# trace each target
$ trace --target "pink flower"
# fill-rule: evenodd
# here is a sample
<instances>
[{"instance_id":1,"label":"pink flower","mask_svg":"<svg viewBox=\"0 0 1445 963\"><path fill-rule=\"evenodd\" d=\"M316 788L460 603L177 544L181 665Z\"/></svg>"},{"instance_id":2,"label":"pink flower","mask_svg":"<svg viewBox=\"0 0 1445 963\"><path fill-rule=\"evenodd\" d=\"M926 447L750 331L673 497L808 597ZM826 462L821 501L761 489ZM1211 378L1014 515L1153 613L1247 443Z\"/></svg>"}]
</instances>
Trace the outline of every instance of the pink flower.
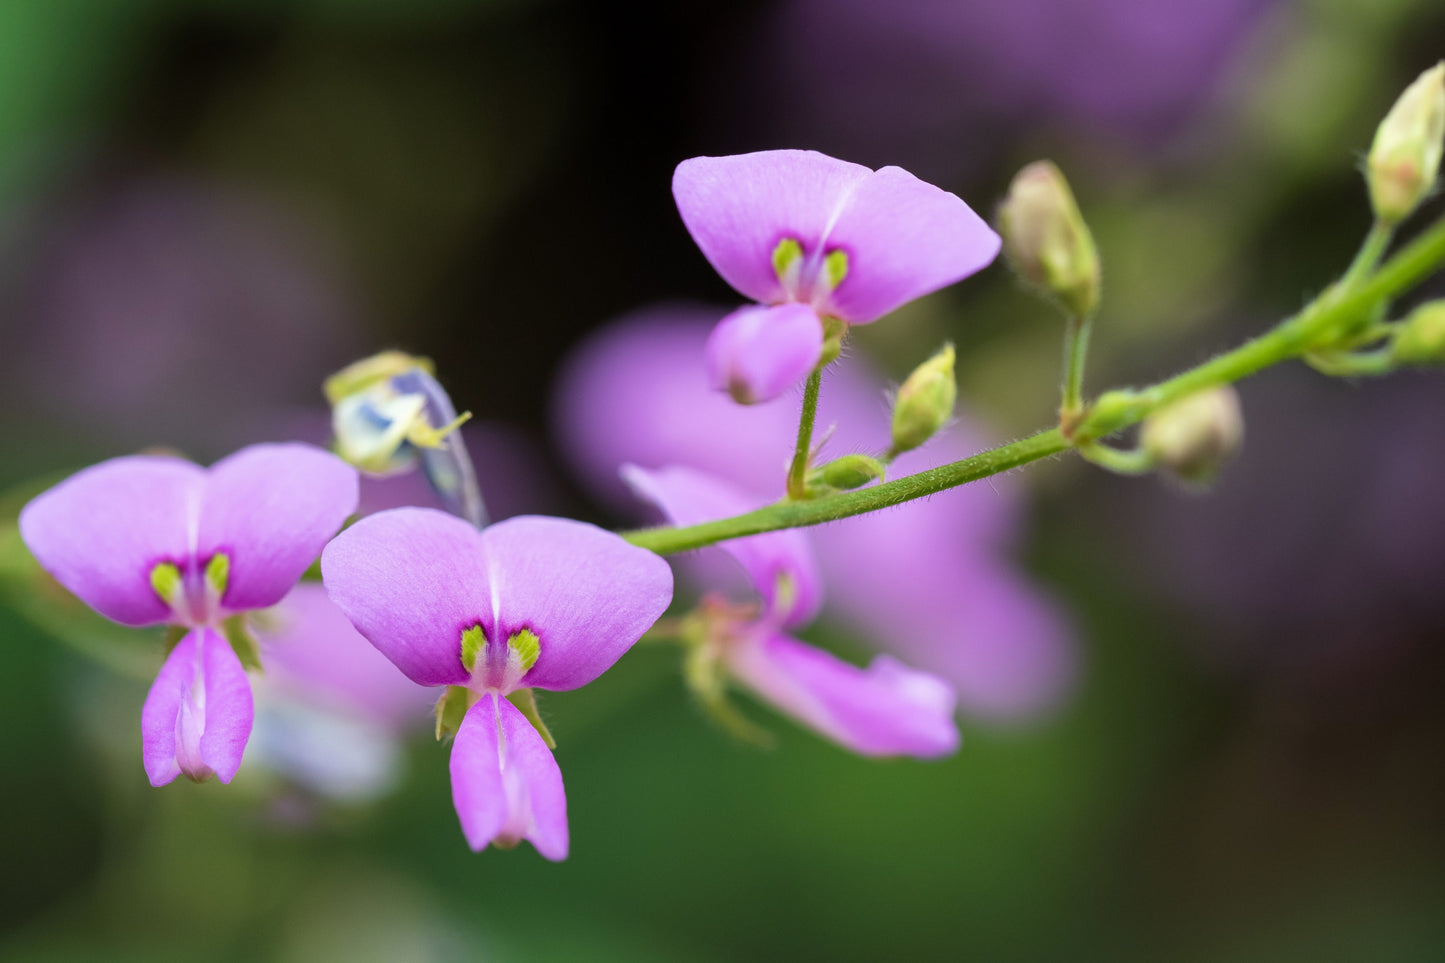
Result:
<instances>
[{"instance_id":1,"label":"pink flower","mask_svg":"<svg viewBox=\"0 0 1445 963\"><path fill-rule=\"evenodd\" d=\"M214 775L227 784L236 773L253 723L253 698L238 656L217 628L233 614L274 605L284 597L356 506L358 483L355 470L330 454L305 444L248 446L206 470L179 457L125 456L87 468L32 500L18 517L22 538L39 563L64 586L107 618L129 626L172 624L190 630L171 651L149 693L142 713L143 759L152 785L164 785L183 772L197 782Z\"/></svg>"},{"instance_id":2,"label":"pink flower","mask_svg":"<svg viewBox=\"0 0 1445 963\"><path fill-rule=\"evenodd\" d=\"M695 157L677 165L672 190L684 224L714 269L740 293L758 303L730 314L719 323L707 345L706 357L711 385L745 404L771 400L808 374L821 359L825 341L824 318L850 324L868 324L908 302L953 283L987 266L1000 251L1000 238L961 199L894 166L874 170L811 151L778 150L720 157Z\"/></svg>"},{"instance_id":3,"label":"pink flower","mask_svg":"<svg viewBox=\"0 0 1445 963\"><path fill-rule=\"evenodd\" d=\"M456 735L451 760L453 800L469 845L478 852L492 842L509 847L527 838L549 860L564 860L569 848L565 798L559 766L536 729L505 697L523 688L569 690L587 684L615 663L667 608L672 596L671 571L662 559L596 527L580 522L536 516L517 517L480 531L459 518L435 510L404 508L369 515L332 541L321 558L326 591L366 639L420 686L466 686L473 700Z\"/></svg>"},{"instance_id":4,"label":"pink flower","mask_svg":"<svg viewBox=\"0 0 1445 963\"><path fill-rule=\"evenodd\" d=\"M863 756L909 755L930 758L956 751L960 739L953 717L956 696L947 682L929 673L911 670L890 656L880 656L864 671L781 631L806 625L819 608L822 586L808 540L802 531L784 530L723 542L720 546L741 565L763 602L756 619L724 615L713 620L706 642L734 679L814 731ZM638 495L657 506L673 524L687 525L746 512L760 506L725 481L682 466L649 472L629 464L623 468L623 477Z\"/></svg>"}]
</instances>

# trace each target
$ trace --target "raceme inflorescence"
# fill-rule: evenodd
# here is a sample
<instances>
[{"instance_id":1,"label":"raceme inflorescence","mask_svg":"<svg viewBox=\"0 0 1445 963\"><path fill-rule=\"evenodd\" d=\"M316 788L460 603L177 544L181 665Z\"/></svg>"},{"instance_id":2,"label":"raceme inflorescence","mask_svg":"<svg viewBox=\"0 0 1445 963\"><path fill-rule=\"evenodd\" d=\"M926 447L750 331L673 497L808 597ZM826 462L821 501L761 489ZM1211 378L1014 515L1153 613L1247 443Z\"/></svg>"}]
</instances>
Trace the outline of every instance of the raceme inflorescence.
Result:
<instances>
[{"instance_id":1,"label":"raceme inflorescence","mask_svg":"<svg viewBox=\"0 0 1445 963\"><path fill-rule=\"evenodd\" d=\"M1387 258L1396 231L1436 189L1445 132L1445 66L1435 65L1408 88L1380 125L1364 168L1375 222L1353 263L1300 311L1249 342L1156 384L1087 395L1084 377L1090 331L1104 301L1099 250L1063 173L1049 161L1027 165L1013 181L993 229L961 199L894 166L874 170L811 151L783 150L682 161L671 186L683 224L709 262L750 304L718 318L635 325L568 369L561 396L570 459L605 498L655 510L667 525L617 534L580 521L529 514L491 523L456 411L429 361L391 350L352 364L327 381L334 452L299 443L252 445L205 469L173 454L131 454L86 468L28 501L16 530L38 565L33 588L58 583L105 618L129 627L165 626L163 659L139 714L143 770L151 783L236 779L256 724L268 766L337 799L376 793L395 768L373 754L349 769L307 743L342 724L393 755L417 705L433 704L436 737L451 740L452 803L472 849L529 842L548 860L565 859L570 848L566 792L535 690L566 692L594 682L638 643L677 646L686 686L712 719L749 742L770 739L730 698L741 689L846 750L864 756L941 757L959 748L958 713L1005 717L1046 707L1073 675L1067 633L1048 601L999 560L1011 529L1005 486L989 504L933 496L1064 451L1122 475L1162 471L1206 487L1241 447L1245 420L1232 384L1271 365L1299 359L1326 375L1359 376L1445 363L1445 305L1431 301L1398 315L1393 303L1445 263L1445 219ZM872 380L842 350L850 329L984 269L1002 249L1019 275L1065 315L1064 361L1058 425L992 448L956 408L955 347L945 343L901 383L881 419ZM402 506L352 519L364 479L420 470L446 510ZM864 669L796 636L818 619L848 624L884 650ZM673 568L659 556L717 546L721 553L678 561L700 598L674 608ZM802 383L800 413L778 399ZM37 611L66 601L41 592Z\"/></svg>"}]
</instances>

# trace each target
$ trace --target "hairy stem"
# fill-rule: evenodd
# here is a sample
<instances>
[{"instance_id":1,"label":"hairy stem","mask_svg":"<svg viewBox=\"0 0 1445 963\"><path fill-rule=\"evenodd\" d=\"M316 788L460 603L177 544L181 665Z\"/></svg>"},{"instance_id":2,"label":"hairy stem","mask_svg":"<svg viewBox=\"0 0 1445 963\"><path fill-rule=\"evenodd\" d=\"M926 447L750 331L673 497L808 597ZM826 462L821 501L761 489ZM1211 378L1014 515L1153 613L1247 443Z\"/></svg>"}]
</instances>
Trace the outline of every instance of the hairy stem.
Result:
<instances>
[{"instance_id":1,"label":"hairy stem","mask_svg":"<svg viewBox=\"0 0 1445 963\"><path fill-rule=\"evenodd\" d=\"M821 364L809 375L805 387L795 450L788 474L786 491L789 498L799 500L806 497L806 478L811 452L812 438L821 383L822 369Z\"/></svg>"},{"instance_id":2,"label":"hairy stem","mask_svg":"<svg viewBox=\"0 0 1445 963\"><path fill-rule=\"evenodd\" d=\"M1374 273L1352 285L1334 284L1296 315L1282 321L1274 329L1196 367L1144 389L1108 391L1083 413L1070 439L1057 427L946 465L870 487L803 501L786 500L739 516L681 528L661 527L623 533L632 543L662 554L698 549L725 540L776 530L815 525L886 508L1025 465L1077 446L1085 446L1140 421L1164 405L1204 389L1235 382L1275 364L1300 357L1330 333L1368 325L1377 308L1434 272L1445 260L1445 220L1441 218ZM805 394L806 439L800 425L799 452L806 463L806 443L810 443L812 412ZM816 405L817 372L809 381L809 394Z\"/></svg>"},{"instance_id":3,"label":"hairy stem","mask_svg":"<svg viewBox=\"0 0 1445 963\"><path fill-rule=\"evenodd\" d=\"M1083 410L1083 377L1092 320L1092 316L1076 317L1071 316L1067 322L1065 340L1065 366L1060 414L1066 424L1073 422Z\"/></svg>"}]
</instances>

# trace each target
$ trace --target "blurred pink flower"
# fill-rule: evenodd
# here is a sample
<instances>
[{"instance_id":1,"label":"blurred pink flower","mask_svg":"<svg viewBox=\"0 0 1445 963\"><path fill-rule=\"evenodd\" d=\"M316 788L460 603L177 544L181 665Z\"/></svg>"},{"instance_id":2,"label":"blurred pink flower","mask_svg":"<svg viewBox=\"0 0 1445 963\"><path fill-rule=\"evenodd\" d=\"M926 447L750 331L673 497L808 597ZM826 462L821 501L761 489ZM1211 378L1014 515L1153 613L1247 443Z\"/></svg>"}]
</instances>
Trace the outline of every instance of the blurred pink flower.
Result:
<instances>
[{"instance_id":1,"label":"blurred pink flower","mask_svg":"<svg viewBox=\"0 0 1445 963\"><path fill-rule=\"evenodd\" d=\"M1208 102L1231 62L1275 0L1201 0L1191 3L1163 3L1147 0L856 0L792 0L776 8L747 61L758 66L750 105L767 119L771 133L871 162L899 162L932 179L947 178L988 155L991 131L1052 125L1152 146L1182 128L1187 117Z\"/></svg>"},{"instance_id":2,"label":"blurred pink flower","mask_svg":"<svg viewBox=\"0 0 1445 963\"><path fill-rule=\"evenodd\" d=\"M1076 655L1068 628L1054 603L1018 573L1008 556L1021 521L1021 507L1011 478L998 477L879 513L809 529L828 596L823 616L851 626L908 663L938 674L956 688L961 710L989 718L1025 717L1047 710L1066 695L1076 675ZM638 506L617 474L626 461L647 468L684 464L727 479L764 502L780 495L796 429L795 398L743 408L710 390L698 354L720 312L693 308L656 309L626 318L584 342L564 367L553 409L557 443L580 478L612 508L638 518ZM890 413L881 383L852 358L830 368L824 379L818 421L820 433L837 426L827 445L827 456L887 447ZM927 445L898 459L893 472L899 476L962 457L986 446L983 434L963 418ZM718 570L714 565L706 579L711 586Z\"/></svg>"}]
</instances>

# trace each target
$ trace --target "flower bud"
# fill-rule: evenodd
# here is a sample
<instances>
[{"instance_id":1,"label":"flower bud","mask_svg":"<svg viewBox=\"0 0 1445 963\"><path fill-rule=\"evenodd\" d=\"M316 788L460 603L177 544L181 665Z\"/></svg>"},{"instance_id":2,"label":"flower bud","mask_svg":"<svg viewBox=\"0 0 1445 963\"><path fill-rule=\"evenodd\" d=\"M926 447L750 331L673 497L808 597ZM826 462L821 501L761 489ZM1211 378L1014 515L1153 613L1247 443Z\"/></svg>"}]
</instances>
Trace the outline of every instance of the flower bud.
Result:
<instances>
[{"instance_id":1,"label":"flower bud","mask_svg":"<svg viewBox=\"0 0 1445 963\"><path fill-rule=\"evenodd\" d=\"M1445 364L1445 300L1435 300L1417 307L1403 322L1391 345L1391 357L1397 364L1412 365L1432 365Z\"/></svg>"},{"instance_id":2,"label":"flower bud","mask_svg":"<svg viewBox=\"0 0 1445 963\"><path fill-rule=\"evenodd\" d=\"M1439 63L1420 75L1401 95L1379 126L1367 159L1367 179L1373 207L1378 220L1392 226L1408 217L1433 188L1439 171L1445 134L1445 63Z\"/></svg>"},{"instance_id":3,"label":"flower bud","mask_svg":"<svg viewBox=\"0 0 1445 963\"><path fill-rule=\"evenodd\" d=\"M921 446L952 417L957 394L954 370L955 352L952 344L945 344L941 350L914 370L900 388L895 401L891 425L892 449L895 455Z\"/></svg>"},{"instance_id":4,"label":"flower bud","mask_svg":"<svg viewBox=\"0 0 1445 963\"><path fill-rule=\"evenodd\" d=\"M811 474L810 481L814 481L835 489L850 490L863 486L874 480L883 478L887 467L877 459L863 454L849 454L826 463Z\"/></svg>"},{"instance_id":5,"label":"flower bud","mask_svg":"<svg viewBox=\"0 0 1445 963\"><path fill-rule=\"evenodd\" d=\"M1165 467L1185 481L1203 485L1212 482L1221 468L1238 450L1242 441L1243 423L1237 392L1230 386L1221 386L1188 396L1161 409L1145 420L1141 433L1140 444L1156 463Z\"/></svg>"},{"instance_id":6,"label":"flower bud","mask_svg":"<svg viewBox=\"0 0 1445 963\"><path fill-rule=\"evenodd\" d=\"M1036 161L1024 167L1014 178L998 212L999 229L1004 241L1005 252L1014 269L1033 285L1058 299L1069 312L1080 317L1091 315L1098 305L1101 283L1100 266L1094 242L1063 174L1051 161Z\"/></svg>"}]
</instances>

